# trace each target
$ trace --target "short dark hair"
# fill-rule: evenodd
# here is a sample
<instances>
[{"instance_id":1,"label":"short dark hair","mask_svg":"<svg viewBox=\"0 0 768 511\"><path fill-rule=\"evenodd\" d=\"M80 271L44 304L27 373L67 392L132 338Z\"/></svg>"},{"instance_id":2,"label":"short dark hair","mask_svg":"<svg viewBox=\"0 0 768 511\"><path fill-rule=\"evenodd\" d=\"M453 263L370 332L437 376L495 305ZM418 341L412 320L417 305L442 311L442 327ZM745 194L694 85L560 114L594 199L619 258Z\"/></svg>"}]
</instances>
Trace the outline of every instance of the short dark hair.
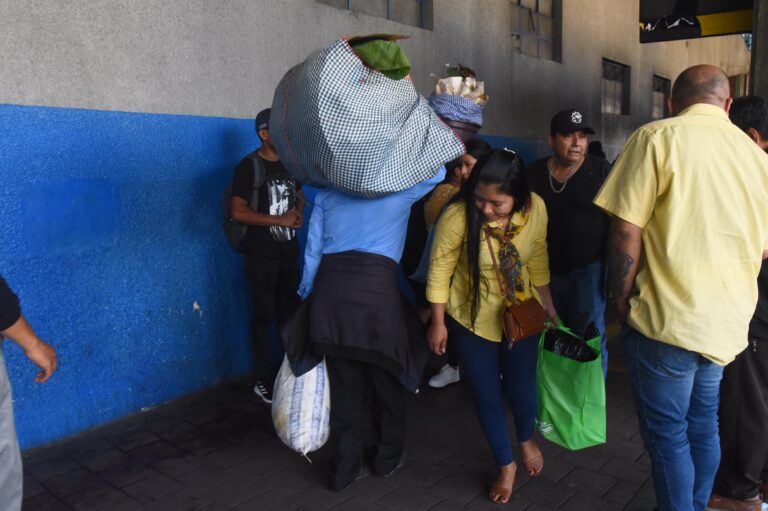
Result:
<instances>
[{"instance_id":1,"label":"short dark hair","mask_svg":"<svg viewBox=\"0 0 768 511\"><path fill-rule=\"evenodd\" d=\"M760 135L763 139L768 139L768 103L762 98L758 96L743 96L733 100L729 113L730 120L737 126L745 132L750 128L754 128Z\"/></svg>"},{"instance_id":2,"label":"short dark hair","mask_svg":"<svg viewBox=\"0 0 768 511\"><path fill-rule=\"evenodd\" d=\"M485 141L476 137L465 142L466 153L478 160L484 159L492 150L491 146Z\"/></svg>"}]
</instances>

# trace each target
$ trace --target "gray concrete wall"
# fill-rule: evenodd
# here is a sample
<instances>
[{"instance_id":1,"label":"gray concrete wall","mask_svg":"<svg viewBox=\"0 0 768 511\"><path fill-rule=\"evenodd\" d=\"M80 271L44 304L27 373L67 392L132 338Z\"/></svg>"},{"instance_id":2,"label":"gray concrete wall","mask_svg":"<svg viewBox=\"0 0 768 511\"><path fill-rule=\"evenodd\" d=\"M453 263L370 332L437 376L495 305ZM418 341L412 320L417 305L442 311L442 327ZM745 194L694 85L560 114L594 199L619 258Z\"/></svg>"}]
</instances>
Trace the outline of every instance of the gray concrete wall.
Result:
<instances>
[{"instance_id":1,"label":"gray concrete wall","mask_svg":"<svg viewBox=\"0 0 768 511\"><path fill-rule=\"evenodd\" d=\"M7 0L0 2L0 103L249 118L271 101L273 89L285 71L315 49L343 35L382 32L404 33L413 37L402 44L414 65L414 80L426 95L431 87L430 73L440 73L444 63L459 61L477 70L490 95L484 133L501 136L536 138L546 135L548 120L556 110L573 105L587 111L612 158L630 131L650 119L652 74L672 79L684 68L695 63L713 63L729 69L730 74L746 72L749 56L738 36L646 45L638 44L638 0L564 0L562 63L543 61L517 53L510 32L509 0L434 0L434 30L425 30L324 5L312 0L173 0L72 0L64 3L41 0ZM630 116L600 116L601 60L604 56L633 67Z\"/></svg>"}]
</instances>

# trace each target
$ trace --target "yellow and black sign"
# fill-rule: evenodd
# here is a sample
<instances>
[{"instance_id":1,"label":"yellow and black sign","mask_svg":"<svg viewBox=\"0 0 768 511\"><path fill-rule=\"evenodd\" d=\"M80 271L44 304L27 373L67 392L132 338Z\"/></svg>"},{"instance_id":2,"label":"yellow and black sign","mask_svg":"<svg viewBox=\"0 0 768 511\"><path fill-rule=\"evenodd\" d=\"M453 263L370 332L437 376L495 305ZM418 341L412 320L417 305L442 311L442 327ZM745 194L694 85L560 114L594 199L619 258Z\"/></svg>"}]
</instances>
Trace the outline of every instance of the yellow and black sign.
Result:
<instances>
[{"instance_id":1,"label":"yellow and black sign","mask_svg":"<svg viewBox=\"0 0 768 511\"><path fill-rule=\"evenodd\" d=\"M752 31L753 0L640 0L640 42L645 43L747 33Z\"/></svg>"}]
</instances>

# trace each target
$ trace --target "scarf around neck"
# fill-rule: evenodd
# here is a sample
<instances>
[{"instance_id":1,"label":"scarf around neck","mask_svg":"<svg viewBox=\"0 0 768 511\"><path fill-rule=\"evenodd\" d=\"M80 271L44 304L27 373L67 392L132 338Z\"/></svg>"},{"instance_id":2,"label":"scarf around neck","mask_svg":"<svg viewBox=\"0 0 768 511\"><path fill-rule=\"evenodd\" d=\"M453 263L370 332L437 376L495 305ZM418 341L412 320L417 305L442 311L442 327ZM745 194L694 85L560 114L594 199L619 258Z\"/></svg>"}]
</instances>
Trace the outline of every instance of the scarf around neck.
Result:
<instances>
[{"instance_id":1,"label":"scarf around neck","mask_svg":"<svg viewBox=\"0 0 768 511\"><path fill-rule=\"evenodd\" d=\"M528 297L525 290L525 283L523 279L522 265L519 253L513 241L526 224L530 216L531 208L531 201L529 197L521 211L523 217L521 224L515 224L510 220L505 231L502 227L492 227L486 224L484 228L486 235L497 239L501 246L498 256L501 274L506 279L503 300L506 307L512 306L525 301Z\"/></svg>"}]
</instances>

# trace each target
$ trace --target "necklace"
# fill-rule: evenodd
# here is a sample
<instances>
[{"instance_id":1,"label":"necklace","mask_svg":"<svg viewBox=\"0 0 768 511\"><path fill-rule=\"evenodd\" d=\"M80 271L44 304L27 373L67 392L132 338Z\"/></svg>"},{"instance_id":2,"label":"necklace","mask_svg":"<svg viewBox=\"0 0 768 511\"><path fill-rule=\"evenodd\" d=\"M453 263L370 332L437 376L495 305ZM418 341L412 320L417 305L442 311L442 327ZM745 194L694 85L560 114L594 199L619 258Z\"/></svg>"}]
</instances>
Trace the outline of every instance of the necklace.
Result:
<instances>
[{"instance_id":1,"label":"necklace","mask_svg":"<svg viewBox=\"0 0 768 511\"><path fill-rule=\"evenodd\" d=\"M555 194L562 193L565 189L569 180L573 175L579 166L578 162L571 167L569 172L565 178L560 188L556 188L555 183L553 176L554 167L553 162L553 157L547 160L548 175L549 183L552 190Z\"/></svg>"}]
</instances>

